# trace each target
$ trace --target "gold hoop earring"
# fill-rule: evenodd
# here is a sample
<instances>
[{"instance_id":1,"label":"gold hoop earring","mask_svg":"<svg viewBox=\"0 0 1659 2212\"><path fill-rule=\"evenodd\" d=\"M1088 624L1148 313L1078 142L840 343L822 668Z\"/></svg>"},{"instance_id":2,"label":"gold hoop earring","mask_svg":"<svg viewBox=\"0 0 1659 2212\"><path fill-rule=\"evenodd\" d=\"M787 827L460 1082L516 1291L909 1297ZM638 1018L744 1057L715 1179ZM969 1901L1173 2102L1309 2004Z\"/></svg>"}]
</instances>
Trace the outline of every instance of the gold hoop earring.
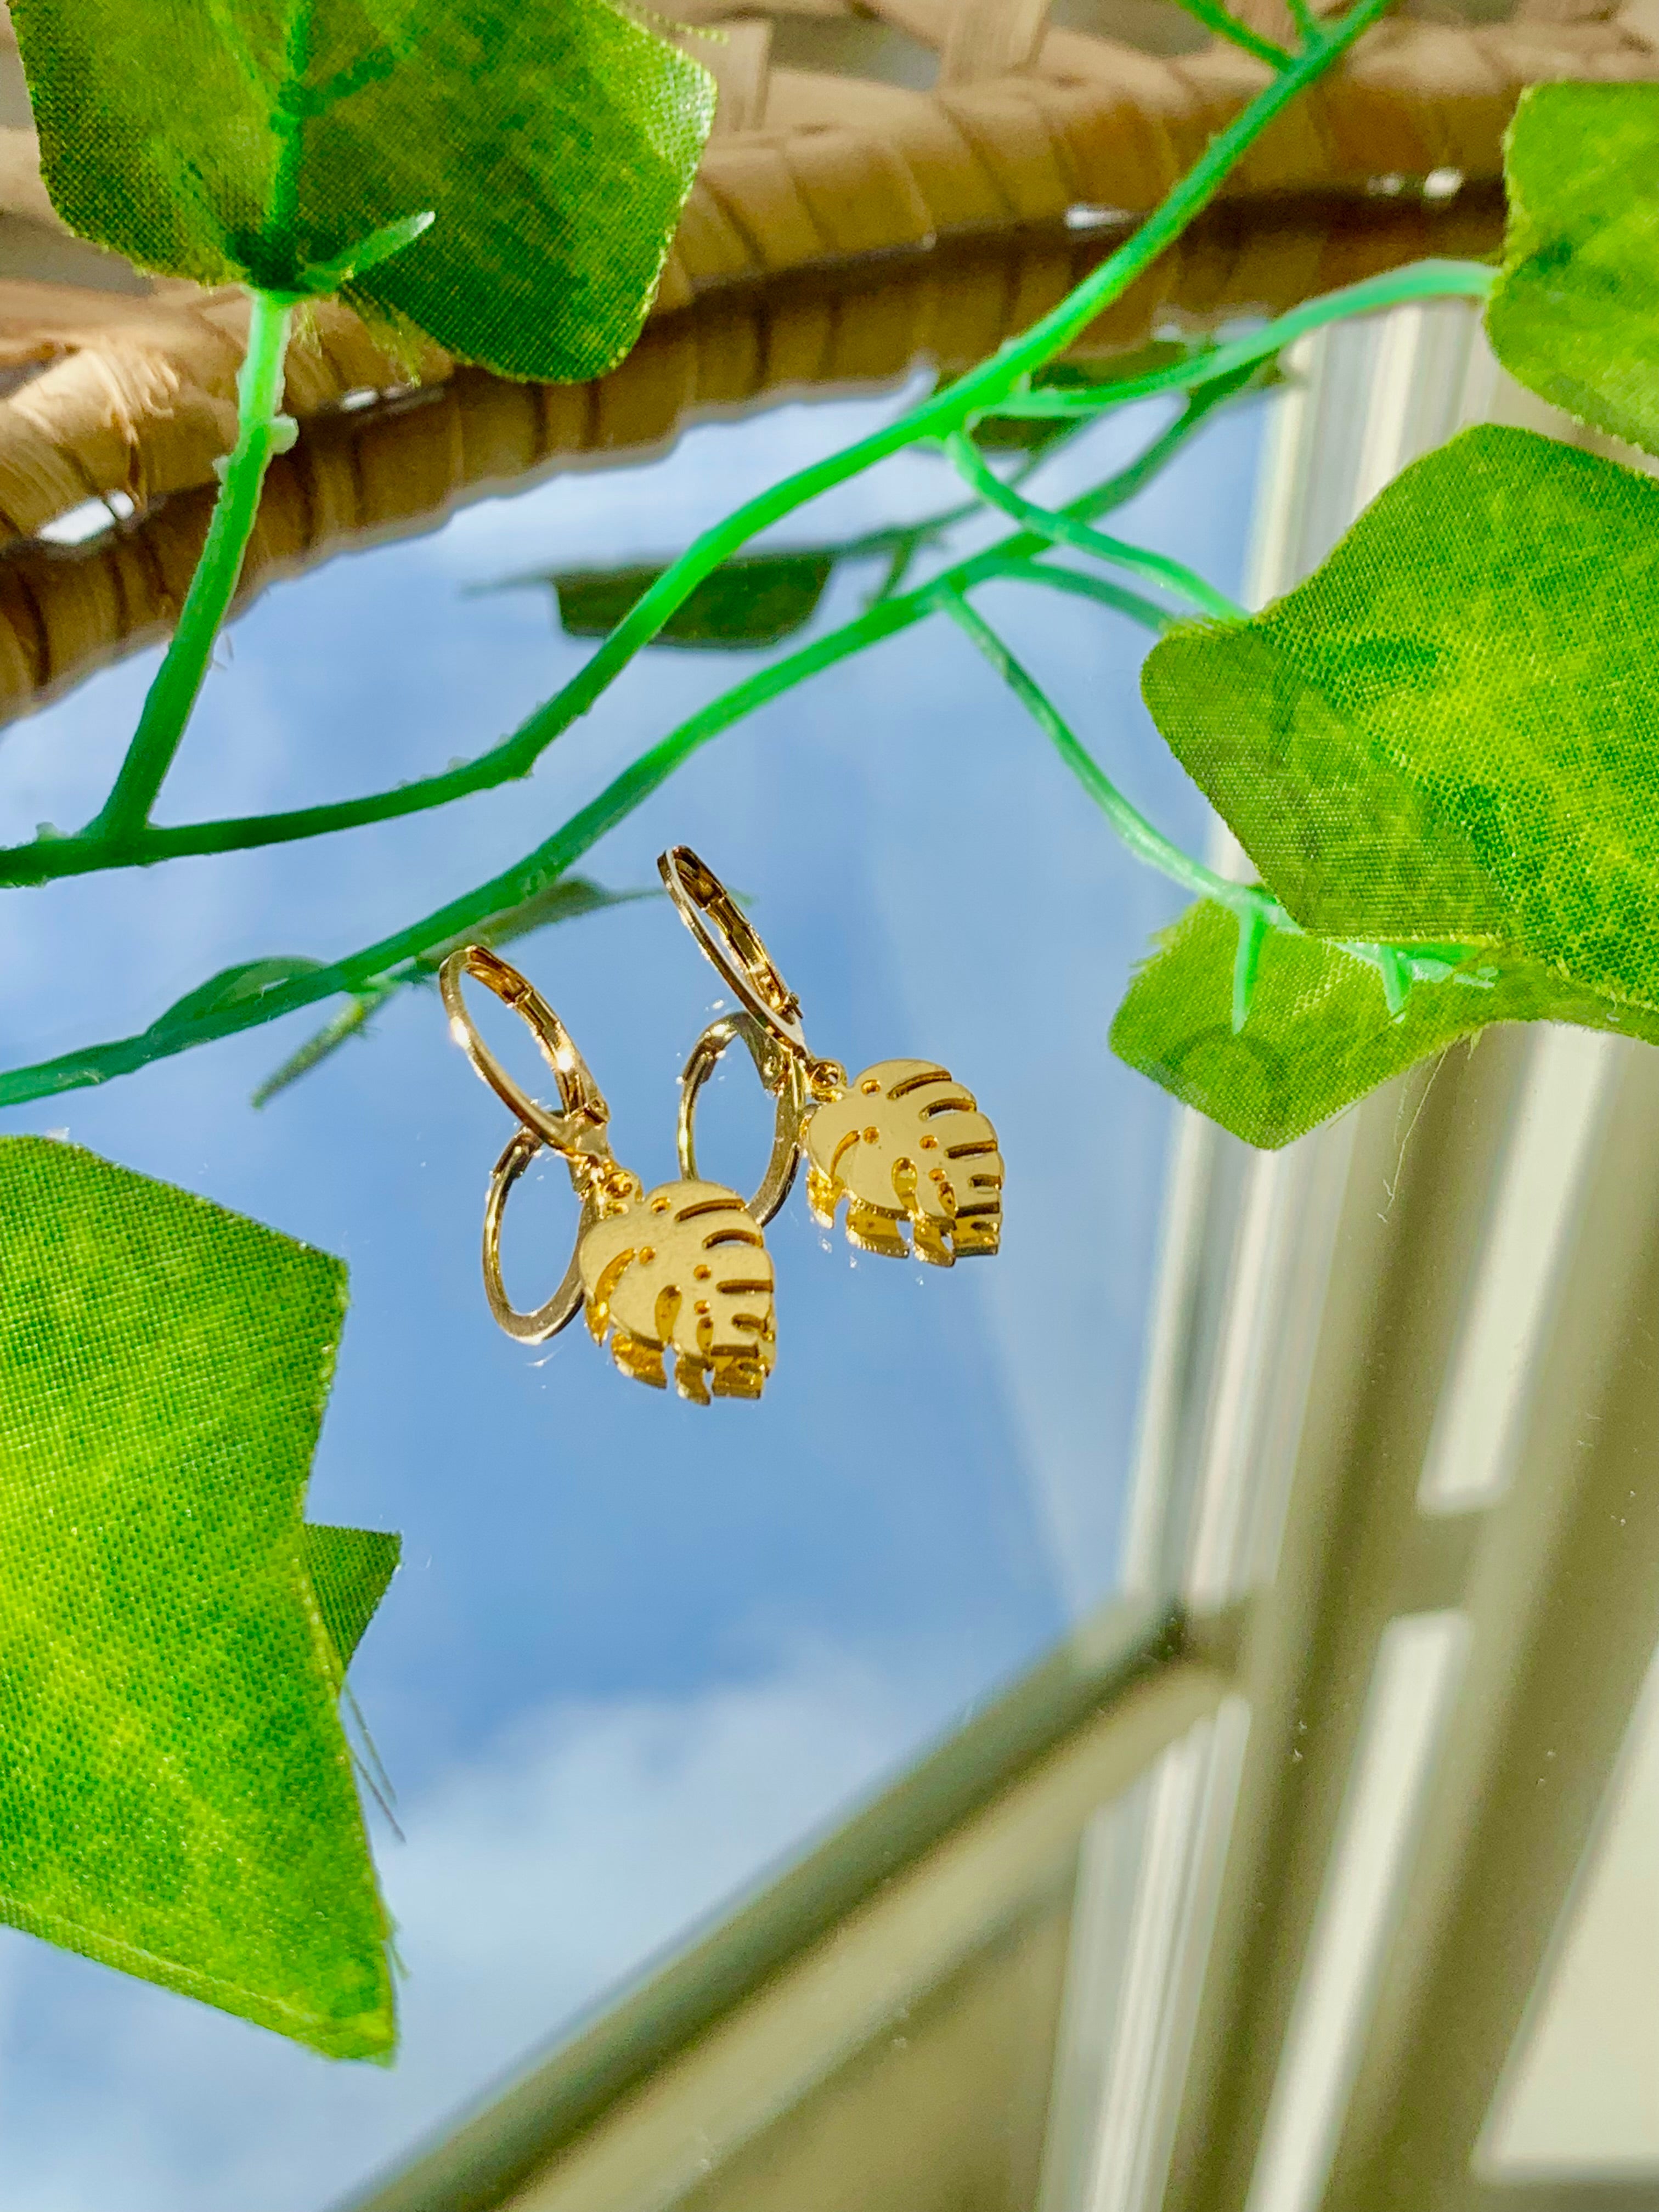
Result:
<instances>
[{"instance_id":1,"label":"gold hoop earring","mask_svg":"<svg viewBox=\"0 0 1659 2212\"><path fill-rule=\"evenodd\" d=\"M754 927L714 872L690 848L680 845L659 857L665 887L703 952L736 995L740 1009L708 1025L695 1044L682 1076L678 1153L683 1176L696 1176L695 1116L702 1089L731 1043L742 1041L776 1108L772 1158L749 1210L758 1223L769 1223L784 1202L801 1158L806 1160L808 1202L815 1219L830 1227L844 1198L846 1236L859 1249L948 1267L957 1258L995 1253L1000 1245L1004 1170L994 1129L969 1092L934 1061L900 1059L877 1063L850 1081L842 1064L814 1056L806 1042L799 1006Z\"/></svg>"},{"instance_id":2,"label":"gold hoop earring","mask_svg":"<svg viewBox=\"0 0 1659 2212\"><path fill-rule=\"evenodd\" d=\"M453 1040L520 1123L492 1170L485 1208L481 1256L486 1296L494 1318L516 1341L541 1344L557 1334L584 1308L595 1341L609 1342L620 1370L657 1389L666 1387L665 1353L674 1353L674 1382L681 1397L706 1405L713 1396L757 1399L775 1362L774 1273L761 1228L735 1191L690 1176L646 1193L640 1178L617 1163L609 1143L609 1108L558 1015L522 974L487 947L473 944L452 951L439 971L440 988ZM528 1312L514 1308L502 1281L499 1244L506 1204L514 1185L544 1146L564 1160L581 1209L573 1254L558 1288L544 1304ZM466 975L483 985L526 1022L555 1078L561 1106L553 1110L521 1089L484 1043L462 995Z\"/></svg>"}]
</instances>

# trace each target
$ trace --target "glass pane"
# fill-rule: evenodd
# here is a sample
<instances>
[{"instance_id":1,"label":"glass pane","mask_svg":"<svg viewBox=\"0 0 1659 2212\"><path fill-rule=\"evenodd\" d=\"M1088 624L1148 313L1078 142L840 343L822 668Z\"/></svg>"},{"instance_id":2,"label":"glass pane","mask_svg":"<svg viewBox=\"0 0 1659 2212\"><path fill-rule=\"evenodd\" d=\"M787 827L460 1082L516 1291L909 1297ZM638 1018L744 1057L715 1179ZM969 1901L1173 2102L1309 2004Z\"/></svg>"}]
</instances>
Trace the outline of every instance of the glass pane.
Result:
<instances>
[{"instance_id":1,"label":"glass pane","mask_svg":"<svg viewBox=\"0 0 1659 2212\"><path fill-rule=\"evenodd\" d=\"M327 2066L270 2036L10 1934L0 2109L17 2203L269 2212L323 2203L407 2148L1050 1642L1112 1583L1170 1115L1163 1097L1113 1061L1104 1040L1129 969L1177 901L1127 860L1036 729L953 629L936 621L824 675L725 734L579 865L605 888L653 895L527 939L514 954L557 1006L611 1102L619 1152L651 1182L672 1174L677 1070L720 991L654 886L658 848L690 840L740 890L804 1005L814 1048L848 1062L934 1054L975 1089L1000 1129L1009 1177L1002 1255L947 1273L860 1255L812 1226L799 1194L775 1227L781 1358L763 1402L698 1411L621 1378L580 1328L530 1353L490 1323L477 1277L480 1206L507 1118L449 1043L433 989L404 991L353 1041L255 1112L251 1095L319 1024L302 1016L15 1115L344 1255L354 1299L309 1503L311 1516L403 1531L405 1564L353 1670L353 1688L396 1790L402 1841L377 1820L376 1847L404 1963L404 2051L393 2069ZM270 591L234 629L166 798L166 818L259 811L380 787L492 742L580 664L602 575L662 562L747 492L888 419L907 396L804 403L691 430L660 458L537 483ZM486 878L548 835L641 749L759 661L752 649L652 651L520 787L331 842L69 882L4 902L3 1021L14 1062L130 1033L222 966L276 953L327 957L369 942ZM1204 836L1200 802L1152 734L1135 689L1145 634L1079 602L1000 586L983 605L1139 803L1190 847ZM0 799L5 838L82 819L98 804L155 660L149 652L97 676L9 732ZM1224 412L1121 522L1236 588L1255 462L1256 416ZM912 454L794 520L783 545L827 549L953 503L943 464ZM568 1256L571 1201L559 1174L514 1200L508 1285L528 1302L550 1291ZM705 1164L746 1187L759 1176L769 1116L736 1066L715 1086ZM1109 473L1167 418L1157 404L1077 441L1048 471L1055 497ZM803 639L854 615L882 572L871 556L830 561ZM558 599L545 575L589 574ZM806 610L769 601L773 629Z\"/></svg>"}]
</instances>

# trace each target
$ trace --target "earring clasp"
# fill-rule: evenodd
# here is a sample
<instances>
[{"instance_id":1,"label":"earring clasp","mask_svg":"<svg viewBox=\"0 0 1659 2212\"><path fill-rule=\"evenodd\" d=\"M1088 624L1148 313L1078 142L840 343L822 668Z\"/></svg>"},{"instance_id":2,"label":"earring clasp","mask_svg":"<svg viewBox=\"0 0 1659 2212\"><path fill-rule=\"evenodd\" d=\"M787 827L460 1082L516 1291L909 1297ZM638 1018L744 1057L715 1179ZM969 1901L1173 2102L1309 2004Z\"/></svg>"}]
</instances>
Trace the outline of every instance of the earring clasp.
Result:
<instances>
[{"instance_id":1,"label":"earring clasp","mask_svg":"<svg viewBox=\"0 0 1659 2212\"><path fill-rule=\"evenodd\" d=\"M789 990L758 934L719 878L689 846L679 845L659 855L659 866L665 888L704 952L752 1018L793 1053L809 1059L798 997Z\"/></svg>"},{"instance_id":2,"label":"earring clasp","mask_svg":"<svg viewBox=\"0 0 1659 2212\"><path fill-rule=\"evenodd\" d=\"M482 1263L487 1301L494 1318L507 1334L523 1343L543 1343L566 1328L585 1302L580 1255L582 1242L598 1221L633 1204L642 1193L639 1180L616 1161L609 1142L609 1108L582 1056L555 1011L521 973L485 945L472 943L450 952L439 970L439 985L452 1036L479 1076L519 1119L519 1126L492 1170L483 1228ZM511 1190L544 1144L565 1160L581 1210L572 1258L554 1295L534 1310L517 1310L507 1297L501 1273L500 1245L502 1219ZM473 977L526 1021L556 1079L562 1111L556 1114L522 1089L484 1042L462 994L463 976Z\"/></svg>"}]
</instances>

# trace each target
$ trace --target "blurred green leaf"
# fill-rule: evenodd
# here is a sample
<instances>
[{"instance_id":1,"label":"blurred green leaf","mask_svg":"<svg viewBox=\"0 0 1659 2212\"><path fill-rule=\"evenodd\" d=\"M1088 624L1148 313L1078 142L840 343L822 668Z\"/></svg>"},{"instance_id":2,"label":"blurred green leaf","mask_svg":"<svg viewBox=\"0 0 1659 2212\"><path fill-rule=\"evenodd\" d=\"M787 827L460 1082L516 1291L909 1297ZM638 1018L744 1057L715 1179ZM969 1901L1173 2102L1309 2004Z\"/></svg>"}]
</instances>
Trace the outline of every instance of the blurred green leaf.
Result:
<instances>
[{"instance_id":1,"label":"blurred green leaf","mask_svg":"<svg viewBox=\"0 0 1659 2212\"><path fill-rule=\"evenodd\" d=\"M1552 404L1650 452L1659 452L1659 87L1649 84L1562 83L1536 86L1523 92L1504 145L1509 219L1503 270L1486 307L1486 328L1498 357L1512 375Z\"/></svg>"},{"instance_id":2,"label":"blurred green leaf","mask_svg":"<svg viewBox=\"0 0 1659 2212\"><path fill-rule=\"evenodd\" d=\"M163 1035L207 1014L244 1003L316 969L323 963L304 956L276 956L236 964L220 972L166 1009L151 1025L151 1034Z\"/></svg>"},{"instance_id":3,"label":"blurred green leaf","mask_svg":"<svg viewBox=\"0 0 1659 2212\"><path fill-rule=\"evenodd\" d=\"M363 1034L371 1018L397 987L390 986L356 998L298 1047L252 1094L251 1104L259 1109L328 1059L353 1037Z\"/></svg>"},{"instance_id":4,"label":"blurred green leaf","mask_svg":"<svg viewBox=\"0 0 1659 2212\"><path fill-rule=\"evenodd\" d=\"M562 876L546 884L525 899L491 915L467 932L439 941L421 954L418 964L422 972L434 974L450 951L465 943L481 942L493 948L520 939L544 927L662 895L656 888L614 890L581 876Z\"/></svg>"},{"instance_id":5,"label":"blurred green leaf","mask_svg":"<svg viewBox=\"0 0 1659 2212\"><path fill-rule=\"evenodd\" d=\"M1200 357L1214 347L1208 338L1153 339L1131 350L1097 359L1060 358L1035 371L1030 380L1031 389L1103 390Z\"/></svg>"},{"instance_id":6,"label":"blurred green leaf","mask_svg":"<svg viewBox=\"0 0 1659 2212\"><path fill-rule=\"evenodd\" d=\"M1184 626L1156 646L1145 665L1143 690L1160 731L1242 841L1269 889L1303 927L1322 936L1370 941L1489 943L1553 966L1566 981L1631 1003L1659 1005L1659 486L1607 460L1522 430L1481 426L1414 464L1382 493L1314 575L1253 620L1232 626Z\"/></svg>"},{"instance_id":7,"label":"blurred green leaf","mask_svg":"<svg viewBox=\"0 0 1659 2212\"><path fill-rule=\"evenodd\" d=\"M816 611L834 568L833 553L815 551L794 554L760 555L728 562L697 585L659 633L656 642L715 650L753 650L780 642L804 627ZM543 580L555 590L561 623L567 635L580 638L604 638L664 572L662 568L631 568L619 570L550 574Z\"/></svg>"},{"instance_id":8,"label":"blurred green leaf","mask_svg":"<svg viewBox=\"0 0 1659 2212\"><path fill-rule=\"evenodd\" d=\"M1188 360L1201 348L1174 341L1152 341L1132 352L1100 361L1056 361L1035 372L1030 380L1031 390L1108 391L1114 386ZM1018 452L1036 458L1078 434L1088 420L994 416L975 422L971 434L975 444L986 453Z\"/></svg>"},{"instance_id":9,"label":"blurred green leaf","mask_svg":"<svg viewBox=\"0 0 1659 2212\"><path fill-rule=\"evenodd\" d=\"M1036 458L1078 434L1085 422L1060 417L998 416L985 417L975 425L972 434L974 443L987 454L1017 453Z\"/></svg>"},{"instance_id":10,"label":"blurred green leaf","mask_svg":"<svg viewBox=\"0 0 1659 2212\"><path fill-rule=\"evenodd\" d=\"M343 1669L395 1558L395 1538L306 1526L301 1506L343 1317L346 1279L340 1263L271 1231L64 1144L14 1137L0 1149L0 1917L29 1933L249 2019L335 2057L383 2056L396 2039L386 1933L336 1701Z\"/></svg>"},{"instance_id":11,"label":"blurred green leaf","mask_svg":"<svg viewBox=\"0 0 1659 2212\"><path fill-rule=\"evenodd\" d=\"M1251 1145L1273 1149L1294 1140L1404 1070L1495 1023L1552 1019L1659 1042L1659 1014L1626 1006L1565 981L1540 963L1477 955L1444 981L1415 984L1400 1018L1390 1017L1376 968L1327 941L1270 931L1262 945L1249 1020L1236 1035L1231 1020L1237 921L1224 908L1207 900L1191 908L1159 940L1157 952L1135 976L1111 1028L1112 1049L1129 1066Z\"/></svg>"},{"instance_id":12,"label":"blurred green leaf","mask_svg":"<svg viewBox=\"0 0 1659 2212\"><path fill-rule=\"evenodd\" d=\"M509 375L575 380L602 373L631 345L652 296L714 112L714 82L699 65L606 0L198 0L157 15L127 0L16 0L12 13L35 112L47 191L70 228L152 270L212 285L234 280L299 295L331 289L355 264L347 295L372 313L422 331L456 353ZM434 214L430 232L411 241L396 234L419 210ZM364 247L377 238L404 247L370 266Z\"/></svg>"}]
</instances>

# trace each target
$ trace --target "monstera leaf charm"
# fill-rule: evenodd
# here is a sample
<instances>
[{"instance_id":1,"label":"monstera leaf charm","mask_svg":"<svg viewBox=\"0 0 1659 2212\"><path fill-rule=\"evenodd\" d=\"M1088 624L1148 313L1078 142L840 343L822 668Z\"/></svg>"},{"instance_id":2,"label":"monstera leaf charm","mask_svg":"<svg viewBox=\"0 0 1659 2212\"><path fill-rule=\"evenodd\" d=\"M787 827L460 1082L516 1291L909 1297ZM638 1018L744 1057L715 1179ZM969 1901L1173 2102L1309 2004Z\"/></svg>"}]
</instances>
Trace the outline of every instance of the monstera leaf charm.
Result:
<instances>
[{"instance_id":1,"label":"monstera leaf charm","mask_svg":"<svg viewBox=\"0 0 1659 2212\"><path fill-rule=\"evenodd\" d=\"M1003 1167L994 1129L969 1092L935 1063L897 1059L872 1066L836 1097L817 1109L807 1125L808 1199L816 1219L830 1226L841 1198L847 1197L846 1232L855 1246L891 1256L915 1255L933 1264L948 1266L957 1257L996 1252L1000 1241ZM908 1222L912 1243L907 1246L900 1226Z\"/></svg>"},{"instance_id":2,"label":"monstera leaf charm","mask_svg":"<svg viewBox=\"0 0 1659 2212\"><path fill-rule=\"evenodd\" d=\"M758 1398L775 1359L773 1267L760 1231L737 1193L712 1182L683 1180L658 1188L623 1211L599 1219L581 1240L578 1261L590 1330L599 1342L613 1328L611 1354L621 1370L657 1388L665 1387L665 1352L675 1352L675 1384L682 1396L706 1405L713 1395Z\"/></svg>"}]
</instances>

